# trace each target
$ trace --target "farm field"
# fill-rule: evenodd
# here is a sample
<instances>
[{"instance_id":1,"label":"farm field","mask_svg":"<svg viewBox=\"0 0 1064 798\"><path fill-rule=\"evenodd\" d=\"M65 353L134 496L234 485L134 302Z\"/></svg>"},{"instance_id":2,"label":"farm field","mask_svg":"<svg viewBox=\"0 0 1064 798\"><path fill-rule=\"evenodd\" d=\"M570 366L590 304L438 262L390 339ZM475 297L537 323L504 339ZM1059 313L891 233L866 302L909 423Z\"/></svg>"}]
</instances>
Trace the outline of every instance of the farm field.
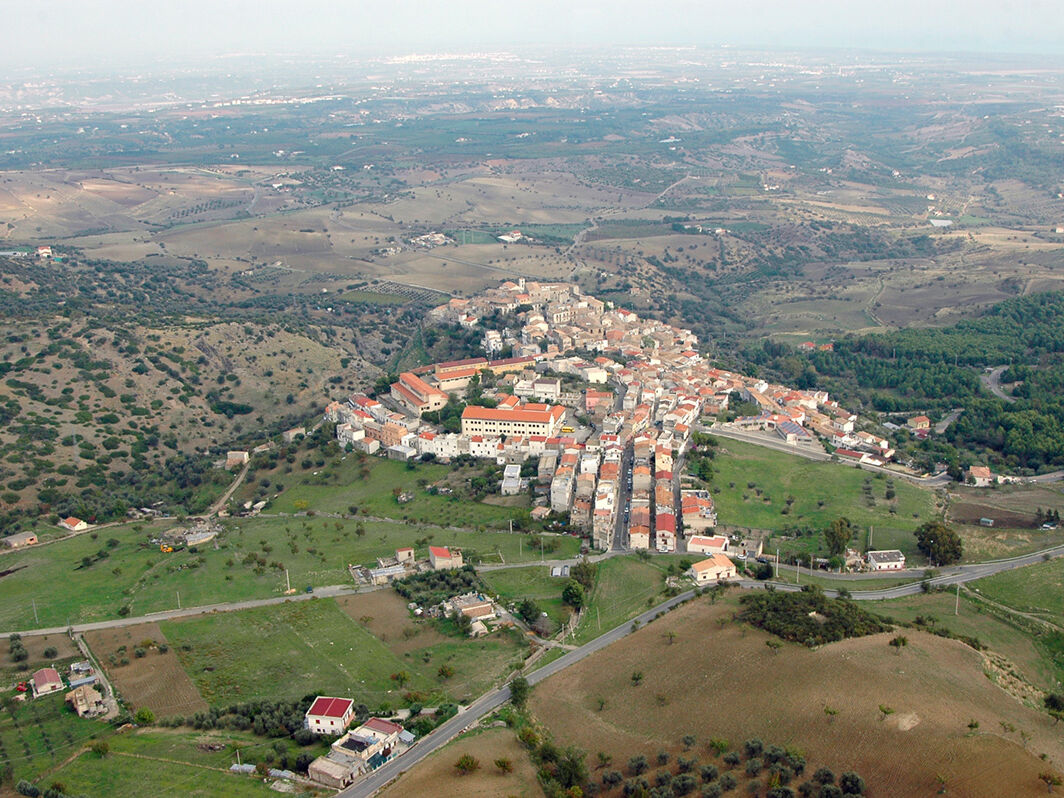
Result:
<instances>
[{"instance_id":1,"label":"farm field","mask_svg":"<svg viewBox=\"0 0 1064 798\"><path fill-rule=\"evenodd\" d=\"M769 635L727 621L736 607L730 598L715 605L695 600L535 687L530 703L532 713L552 731L557 745L574 744L589 752L605 751L621 764L637 753L652 757L663 747L677 755L680 735L694 734L700 761L714 761L704 744L712 737L724 737L736 748L742 740L757 736L769 744L800 747L811 770L825 765L837 773L851 769L863 775L871 795L932 795L942 775L952 794L991 798L1001 795L1001 774L1008 773L1010 795L1041 795L1045 788L1036 775L1047 766L1037 758L1042 751L1059 771L1064 750L1049 718L1020 704L983 676L981 655L959 642L908 630L909 646L897 655L886 645L891 633L838 642L814 650L788 643L775 655L764 645ZM642 684L633 685L632 673L643 672ZM825 705L838 711L832 719L823 712ZM972 719L980 723L974 734L967 727ZM861 690L843 690L839 686L860 684ZM1011 723L1014 732L1003 731L1001 722ZM1025 751L1019 731L1029 736ZM878 709L881 704L892 710L887 716Z\"/></svg>"},{"instance_id":2,"label":"farm field","mask_svg":"<svg viewBox=\"0 0 1064 798\"><path fill-rule=\"evenodd\" d=\"M465 479L480 475L481 468L454 468L442 465L419 464L412 468L403 463L379 458L360 458L355 454L349 454L336 465L327 465L315 473L308 473L296 478L270 505L268 512L291 513L309 509L319 513L348 513L350 507L357 506L359 514L447 526L506 525L511 518L517 518L524 514L521 509L496 506L462 499L459 495L431 495L426 488L436 484L464 487ZM413 492L415 498L400 505L393 493L395 489Z\"/></svg>"},{"instance_id":3,"label":"farm field","mask_svg":"<svg viewBox=\"0 0 1064 798\"><path fill-rule=\"evenodd\" d=\"M473 731L457 739L428 757L411 770L406 772L379 794L384 798L402 798L426 795L460 798L494 798L498 796L513 796L517 798L539 798L543 793L536 780L535 772L527 751L517 740L513 732L505 727ZM478 771L464 776L457 775L454 768L455 761L466 753L475 757L481 765ZM493 764L496 759L509 759L514 767L512 773L504 774Z\"/></svg>"},{"instance_id":4,"label":"farm field","mask_svg":"<svg viewBox=\"0 0 1064 798\"><path fill-rule=\"evenodd\" d=\"M147 542L162 527L131 525L101 530L95 541L89 533L44 547L6 554L2 560L9 573L0 579L0 628L25 630L118 618L123 606L135 616L182 606L186 607L282 595L285 585L285 568L294 587L351 584L348 563L375 563L375 557L394 554L396 547L415 546L420 557L427 557L427 543L462 547L470 559L478 556L489 562L505 558L506 562L537 559L540 553L528 535L414 527L399 522L359 521L348 519L258 517L230 520L220 537L194 552L187 549L166 554ZM576 555L580 541L569 536L545 536L546 545L558 558ZM39 624L35 624L32 601L36 601ZM53 589L63 583L63 591Z\"/></svg>"},{"instance_id":5,"label":"farm field","mask_svg":"<svg viewBox=\"0 0 1064 798\"><path fill-rule=\"evenodd\" d=\"M109 753L106 766L102 766L99 757L90 751L81 754L49 777L63 784L68 794L100 796L141 794L147 782L152 785L152 794L162 796L206 798L222 795L238 798L276 795L267 782L254 777L230 773L224 768L191 765L185 762L173 762L156 759L147 760L121 753ZM294 794L314 795L313 791Z\"/></svg>"},{"instance_id":6,"label":"farm field","mask_svg":"<svg viewBox=\"0 0 1064 798\"><path fill-rule=\"evenodd\" d=\"M208 706L183 668L177 655L156 623L147 623L139 625L92 631L85 634L85 640L125 704L134 711L142 707L149 707L159 719L178 715L187 716L206 710ZM146 653L141 657L135 656L138 648Z\"/></svg>"},{"instance_id":7,"label":"farm field","mask_svg":"<svg viewBox=\"0 0 1064 798\"><path fill-rule=\"evenodd\" d=\"M332 600L314 600L168 622L161 626L202 695L211 706L258 699L295 699L311 693L350 696L372 708L402 705L404 692L416 691L430 700L464 699L476 695L507 672L510 664L520 659L524 651L512 636L500 633L476 640L449 638L398 654ZM438 672L446 664L455 674L447 678ZM406 676L401 681L390 677L402 673Z\"/></svg>"},{"instance_id":8,"label":"farm field","mask_svg":"<svg viewBox=\"0 0 1064 798\"><path fill-rule=\"evenodd\" d=\"M958 615L954 615L956 601L954 593L950 591L916 595L892 600L861 603L866 609L899 622L912 622L921 615L936 627L944 628L955 634L977 638L992 651L1005 657L1012 662L1027 681L1044 689L1050 689L1064 678L1064 661L1055 664L1052 652L1047 650L1040 639L985 611L962 590Z\"/></svg>"},{"instance_id":9,"label":"farm field","mask_svg":"<svg viewBox=\"0 0 1064 798\"><path fill-rule=\"evenodd\" d=\"M0 711L0 764L10 761L16 781L21 778L33 780L44 774L96 737L109 733L111 727L105 722L80 718L64 703L64 691L22 703L6 700Z\"/></svg>"},{"instance_id":10,"label":"farm field","mask_svg":"<svg viewBox=\"0 0 1064 798\"><path fill-rule=\"evenodd\" d=\"M901 549L908 556L917 554L913 530L935 513L936 497L930 490L915 486L900 478L893 479L894 499L885 499L889 477L881 479L861 470L830 463L819 463L743 442L723 439L714 461L713 495L722 525L780 531L792 526L824 528L837 517L844 516L866 532L869 526L875 526L875 547ZM816 551L821 538L817 537L786 540L775 536L769 545L773 549L778 545L782 553ZM864 487L870 485L872 499L865 499ZM785 515L789 499L794 499Z\"/></svg>"}]
</instances>

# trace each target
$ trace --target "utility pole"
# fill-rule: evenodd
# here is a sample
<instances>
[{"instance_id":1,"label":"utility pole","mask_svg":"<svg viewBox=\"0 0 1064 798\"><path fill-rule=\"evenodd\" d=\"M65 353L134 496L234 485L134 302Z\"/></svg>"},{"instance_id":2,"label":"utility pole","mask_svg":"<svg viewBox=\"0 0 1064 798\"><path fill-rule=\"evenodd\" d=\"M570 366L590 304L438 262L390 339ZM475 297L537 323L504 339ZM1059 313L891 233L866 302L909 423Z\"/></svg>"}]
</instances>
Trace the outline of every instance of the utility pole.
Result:
<instances>
[{"instance_id":1,"label":"utility pole","mask_svg":"<svg viewBox=\"0 0 1064 798\"><path fill-rule=\"evenodd\" d=\"M291 589L288 569L286 567L285 571L286 575L286 593L290 593Z\"/></svg>"},{"instance_id":2,"label":"utility pole","mask_svg":"<svg viewBox=\"0 0 1064 798\"><path fill-rule=\"evenodd\" d=\"M778 547L776 551L775 568L775 577L778 581L779 575L779 550Z\"/></svg>"},{"instance_id":3,"label":"utility pole","mask_svg":"<svg viewBox=\"0 0 1064 798\"><path fill-rule=\"evenodd\" d=\"M39 619L35 601L35 599L31 599L35 620L35 624L39 627Z\"/></svg>"},{"instance_id":4,"label":"utility pole","mask_svg":"<svg viewBox=\"0 0 1064 798\"><path fill-rule=\"evenodd\" d=\"M177 607L180 611L181 607L180 592L176 591L177 605Z\"/></svg>"},{"instance_id":5,"label":"utility pole","mask_svg":"<svg viewBox=\"0 0 1064 798\"><path fill-rule=\"evenodd\" d=\"M874 526L870 525L869 531L868 544L868 549L871 550L872 548L872 543L874 530Z\"/></svg>"},{"instance_id":6,"label":"utility pole","mask_svg":"<svg viewBox=\"0 0 1064 798\"><path fill-rule=\"evenodd\" d=\"M955 616L959 614L959 598L960 582L958 582L956 586L955 614Z\"/></svg>"},{"instance_id":7,"label":"utility pole","mask_svg":"<svg viewBox=\"0 0 1064 798\"><path fill-rule=\"evenodd\" d=\"M796 560L796 584L800 584L800 555Z\"/></svg>"}]
</instances>

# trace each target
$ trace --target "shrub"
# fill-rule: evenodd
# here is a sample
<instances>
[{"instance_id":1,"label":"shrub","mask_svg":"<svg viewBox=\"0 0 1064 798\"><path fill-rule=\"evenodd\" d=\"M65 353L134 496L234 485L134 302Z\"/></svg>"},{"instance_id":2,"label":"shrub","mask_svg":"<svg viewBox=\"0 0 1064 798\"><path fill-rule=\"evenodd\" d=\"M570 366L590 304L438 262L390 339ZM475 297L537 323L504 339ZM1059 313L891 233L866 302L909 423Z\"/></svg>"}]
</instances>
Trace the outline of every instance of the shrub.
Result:
<instances>
[{"instance_id":1,"label":"shrub","mask_svg":"<svg viewBox=\"0 0 1064 798\"><path fill-rule=\"evenodd\" d=\"M752 738L744 741L744 751L747 757L751 758L760 756L764 749L763 742L758 738Z\"/></svg>"},{"instance_id":2,"label":"shrub","mask_svg":"<svg viewBox=\"0 0 1064 798\"><path fill-rule=\"evenodd\" d=\"M755 776L759 774L763 767L763 761L759 758L750 758L746 763L745 771L748 776Z\"/></svg>"},{"instance_id":3,"label":"shrub","mask_svg":"<svg viewBox=\"0 0 1064 798\"><path fill-rule=\"evenodd\" d=\"M49 660L54 659L57 655L57 649L53 647L47 647L43 652L44 658Z\"/></svg>"},{"instance_id":4,"label":"shrub","mask_svg":"<svg viewBox=\"0 0 1064 798\"><path fill-rule=\"evenodd\" d=\"M707 783L715 781L719 775L719 769L713 765L703 765L700 770L700 775L703 782Z\"/></svg>"},{"instance_id":5,"label":"shrub","mask_svg":"<svg viewBox=\"0 0 1064 798\"><path fill-rule=\"evenodd\" d=\"M458 775L462 776L470 774L474 772L480 768L480 764L478 760L469 754L464 754L456 761L454 767Z\"/></svg>"}]
</instances>

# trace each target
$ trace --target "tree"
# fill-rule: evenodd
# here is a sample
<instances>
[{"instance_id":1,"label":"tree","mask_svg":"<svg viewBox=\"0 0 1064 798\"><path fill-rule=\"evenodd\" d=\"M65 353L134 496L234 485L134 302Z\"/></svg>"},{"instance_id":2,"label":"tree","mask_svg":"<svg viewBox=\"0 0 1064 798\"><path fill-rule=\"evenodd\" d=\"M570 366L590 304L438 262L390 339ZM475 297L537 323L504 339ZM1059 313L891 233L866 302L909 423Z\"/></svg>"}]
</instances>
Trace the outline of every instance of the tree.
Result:
<instances>
[{"instance_id":1,"label":"tree","mask_svg":"<svg viewBox=\"0 0 1064 798\"><path fill-rule=\"evenodd\" d=\"M532 598L525 598L516 605L516 614L529 625L535 624L539 620L541 611L539 606Z\"/></svg>"},{"instance_id":2,"label":"tree","mask_svg":"<svg viewBox=\"0 0 1064 798\"><path fill-rule=\"evenodd\" d=\"M900 654L901 648L906 647L908 643L906 636L896 636L889 641L889 645L895 648L897 653Z\"/></svg>"},{"instance_id":3,"label":"tree","mask_svg":"<svg viewBox=\"0 0 1064 798\"><path fill-rule=\"evenodd\" d=\"M531 688L526 678L522 676L517 676L509 683L511 702L519 709L523 709L529 696Z\"/></svg>"},{"instance_id":4,"label":"tree","mask_svg":"<svg viewBox=\"0 0 1064 798\"><path fill-rule=\"evenodd\" d=\"M939 521L931 521L921 525L915 532L918 548L928 559L934 565L948 565L956 562L961 559L963 552L962 542L958 534L951 528Z\"/></svg>"},{"instance_id":5,"label":"tree","mask_svg":"<svg viewBox=\"0 0 1064 798\"><path fill-rule=\"evenodd\" d=\"M455 762L454 767L458 775L463 776L470 774L476 771L480 768L480 762L470 754L464 754Z\"/></svg>"},{"instance_id":6,"label":"tree","mask_svg":"<svg viewBox=\"0 0 1064 798\"><path fill-rule=\"evenodd\" d=\"M92 744L91 749L97 755L102 758L106 757L109 752L109 743L104 740L97 740Z\"/></svg>"},{"instance_id":7,"label":"tree","mask_svg":"<svg viewBox=\"0 0 1064 798\"><path fill-rule=\"evenodd\" d=\"M854 535L854 528L851 522L846 517L840 517L833 520L824 533L826 543L831 556L838 556L843 554Z\"/></svg>"},{"instance_id":8,"label":"tree","mask_svg":"<svg viewBox=\"0 0 1064 798\"><path fill-rule=\"evenodd\" d=\"M154 713L150 708L142 707L136 713L134 717L135 722L139 725L150 725L154 723L156 718Z\"/></svg>"},{"instance_id":9,"label":"tree","mask_svg":"<svg viewBox=\"0 0 1064 798\"><path fill-rule=\"evenodd\" d=\"M628 762L628 770L634 775L640 775L645 772L649 767L646 757L642 755L637 755L630 758Z\"/></svg>"},{"instance_id":10,"label":"tree","mask_svg":"<svg viewBox=\"0 0 1064 798\"><path fill-rule=\"evenodd\" d=\"M591 562L585 557L573 567L570 572L572 578L581 584L586 591L590 591L593 587L597 566Z\"/></svg>"},{"instance_id":11,"label":"tree","mask_svg":"<svg viewBox=\"0 0 1064 798\"><path fill-rule=\"evenodd\" d=\"M765 641L767 647L768 647L772 650L773 654L777 654L783 645L779 640L773 639L769 639Z\"/></svg>"},{"instance_id":12,"label":"tree","mask_svg":"<svg viewBox=\"0 0 1064 798\"><path fill-rule=\"evenodd\" d=\"M578 610L584 605L585 597L584 587L576 580L571 579L566 585L562 592L562 599L564 603L574 609Z\"/></svg>"},{"instance_id":13,"label":"tree","mask_svg":"<svg viewBox=\"0 0 1064 798\"><path fill-rule=\"evenodd\" d=\"M865 788L865 784L862 778L856 772L844 772L839 779L839 785L844 795L854 795L858 796L863 795Z\"/></svg>"},{"instance_id":14,"label":"tree","mask_svg":"<svg viewBox=\"0 0 1064 798\"><path fill-rule=\"evenodd\" d=\"M1044 705L1049 714L1058 722L1064 717L1064 694L1056 693L1049 693L1044 698Z\"/></svg>"},{"instance_id":15,"label":"tree","mask_svg":"<svg viewBox=\"0 0 1064 798\"><path fill-rule=\"evenodd\" d=\"M1054 786L1060 786L1064 782L1060 776L1050 771L1045 771L1039 774L1039 779L1046 784L1048 792L1051 793Z\"/></svg>"}]
</instances>

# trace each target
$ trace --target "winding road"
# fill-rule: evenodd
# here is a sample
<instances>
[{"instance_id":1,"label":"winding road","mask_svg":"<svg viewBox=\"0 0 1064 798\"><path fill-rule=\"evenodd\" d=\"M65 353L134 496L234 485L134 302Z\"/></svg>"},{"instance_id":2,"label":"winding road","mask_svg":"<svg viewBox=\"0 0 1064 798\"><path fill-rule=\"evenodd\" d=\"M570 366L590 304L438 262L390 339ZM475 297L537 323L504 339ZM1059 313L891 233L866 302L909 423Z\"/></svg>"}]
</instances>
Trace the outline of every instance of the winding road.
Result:
<instances>
[{"instance_id":1,"label":"winding road","mask_svg":"<svg viewBox=\"0 0 1064 798\"><path fill-rule=\"evenodd\" d=\"M980 375L980 380L984 386L995 396L1011 404L1016 401L1015 397L1005 392L1002 386L1001 377L1004 372L1008 369L1008 366L999 366L986 373Z\"/></svg>"}]
</instances>

